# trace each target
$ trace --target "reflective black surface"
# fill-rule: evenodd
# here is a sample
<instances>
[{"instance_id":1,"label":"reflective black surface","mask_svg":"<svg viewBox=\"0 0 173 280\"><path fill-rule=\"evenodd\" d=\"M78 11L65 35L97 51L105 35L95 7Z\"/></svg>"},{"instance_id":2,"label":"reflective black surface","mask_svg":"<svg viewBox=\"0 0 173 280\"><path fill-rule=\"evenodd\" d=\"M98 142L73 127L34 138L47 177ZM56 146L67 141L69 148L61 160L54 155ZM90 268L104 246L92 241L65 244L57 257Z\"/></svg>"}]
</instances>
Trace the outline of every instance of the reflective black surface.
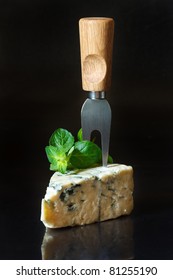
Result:
<instances>
[{"instance_id":1,"label":"reflective black surface","mask_svg":"<svg viewBox=\"0 0 173 280\"><path fill-rule=\"evenodd\" d=\"M121 219L117 219L113 221L109 221L95 224L83 227L78 227L55 230L47 229L46 233L45 233L42 245L42 258L45 259L111 259L133 259L134 250L133 237L133 224L132 219L128 218L123 218Z\"/></svg>"},{"instance_id":2,"label":"reflective black surface","mask_svg":"<svg viewBox=\"0 0 173 280\"><path fill-rule=\"evenodd\" d=\"M0 162L1 166L0 185L0 259L40 259L45 258L68 259L82 258L93 259L173 259L173 185L172 181L173 167L173 51L173 4L172 0L120 1L116 0L98 1L83 1L81 6L76 0L69 3L54 1L16 1L0 1ZM80 110L86 96L81 87L80 63L78 29L78 19L84 16L112 16L115 20L115 37L112 78L112 86L107 96L112 109L112 119L110 153L116 162L133 166L135 186L134 195L134 211L130 216L83 227L63 229L45 232L45 228L40 221L40 203L52 174L49 168L44 149L52 132L59 127L67 128L75 135L80 127ZM64 240L68 240L68 246Z\"/></svg>"},{"instance_id":3,"label":"reflective black surface","mask_svg":"<svg viewBox=\"0 0 173 280\"><path fill-rule=\"evenodd\" d=\"M40 203L41 199L44 194L46 184L40 180L40 185L37 178L45 177L38 168L37 171L21 169L8 173L1 192L1 226L0 237L1 235L0 256L1 259L173 259L173 205L172 176L167 167L154 167L150 169L142 167L136 167L135 172L135 190L134 194L135 206L133 213L130 216L117 218L118 219L81 227L68 228L52 230L46 230L44 226L40 221Z\"/></svg>"}]
</instances>

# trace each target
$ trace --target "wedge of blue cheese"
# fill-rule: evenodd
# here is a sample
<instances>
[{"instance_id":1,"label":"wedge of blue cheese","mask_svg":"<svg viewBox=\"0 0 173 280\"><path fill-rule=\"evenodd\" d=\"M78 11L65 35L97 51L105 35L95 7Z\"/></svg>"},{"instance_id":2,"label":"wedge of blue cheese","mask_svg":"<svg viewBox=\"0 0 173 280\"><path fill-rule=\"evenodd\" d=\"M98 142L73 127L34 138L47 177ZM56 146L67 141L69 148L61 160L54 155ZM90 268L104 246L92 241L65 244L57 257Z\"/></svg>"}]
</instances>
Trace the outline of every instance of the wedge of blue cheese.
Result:
<instances>
[{"instance_id":1,"label":"wedge of blue cheese","mask_svg":"<svg viewBox=\"0 0 173 280\"><path fill-rule=\"evenodd\" d=\"M133 167L120 164L112 164L105 167L96 167L83 170L77 170L64 175L56 171L52 176L44 198L42 201L41 210L41 219L45 226L49 228L59 228L64 227L89 224L116 218L122 215L126 215L130 214L133 208L133 190L134 186L133 179Z\"/></svg>"}]
</instances>

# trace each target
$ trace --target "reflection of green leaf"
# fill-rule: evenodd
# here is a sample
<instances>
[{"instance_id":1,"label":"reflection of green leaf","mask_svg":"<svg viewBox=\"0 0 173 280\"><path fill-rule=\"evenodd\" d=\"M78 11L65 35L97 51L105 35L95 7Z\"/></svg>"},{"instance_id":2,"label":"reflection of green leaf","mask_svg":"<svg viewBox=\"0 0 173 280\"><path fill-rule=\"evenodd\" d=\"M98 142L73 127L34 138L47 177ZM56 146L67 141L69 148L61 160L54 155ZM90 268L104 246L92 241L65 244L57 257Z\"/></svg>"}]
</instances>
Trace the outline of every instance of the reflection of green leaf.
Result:
<instances>
[{"instance_id":1,"label":"reflection of green leaf","mask_svg":"<svg viewBox=\"0 0 173 280\"><path fill-rule=\"evenodd\" d=\"M64 129L60 128L56 130L55 130L53 134L51 136L49 141L49 145L54 146L61 150L62 151L66 152L69 151L74 144L74 138L70 132Z\"/></svg>"},{"instance_id":2,"label":"reflection of green leaf","mask_svg":"<svg viewBox=\"0 0 173 280\"><path fill-rule=\"evenodd\" d=\"M79 141L75 143L74 150L71 155L70 160L71 164L76 168L86 168L94 165L95 164L99 163L100 159L100 153L101 151L99 147L94 143L90 141L86 141L82 140L84 141Z\"/></svg>"}]
</instances>

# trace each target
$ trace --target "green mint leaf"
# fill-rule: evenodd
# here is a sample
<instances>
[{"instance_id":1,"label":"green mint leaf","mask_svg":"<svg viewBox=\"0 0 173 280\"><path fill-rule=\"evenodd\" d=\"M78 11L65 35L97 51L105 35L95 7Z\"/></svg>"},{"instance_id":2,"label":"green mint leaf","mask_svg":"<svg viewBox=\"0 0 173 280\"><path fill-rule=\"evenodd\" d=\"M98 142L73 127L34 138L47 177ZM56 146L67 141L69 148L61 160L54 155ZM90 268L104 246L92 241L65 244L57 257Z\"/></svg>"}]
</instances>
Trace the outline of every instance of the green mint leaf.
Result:
<instances>
[{"instance_id":1,"label":"green mint leaf","mask_svg":"<svg viewBox=\"0 0 173 280\"><path fill-rule=\"evenodd\" d=\"M65 153L60 150L56 147L49 145L51 146L46 146L45 150L47 155L47 157L50 163L51 163L50 168L50 170L54 171L58 171L62 173L65 173L67 169L68 161L69 160Z\"/></svg>"},{"instance_id":2,"label":"green mint leaf","mask_svg":"<svg viewBox=\"0 0 173 280\"><path fill-rule=\"evenodd\" d=\"M75 143L73 152L72 153L70 158L70 162L75 168L79 168L81 169L90 167L94 165L95 164L99 163L101 155L100 156L101 151L99 147L94 143L90 141L85 140L87 141L82 140L84 141L79 141Z\"/></svg>"},{"instance_id":3,"label":"green mint leaf","mask_svg":"<svg viewBox=\"0 0 173 280\"><path fill-rule=\"evenodd\" d=\"M113 159L109 154L108 159L108 163L112 164L113 163Z\"/></svg>"},{"instance_id":4,"label":"green mint leaf","mask_svg":"<svg viewBox=\"0 0 173 280\"><path fill-rule=\"evenodd\" d=\"M83 139L82 128L79 129L81 130L79 130L77 135L78 141L83 141Z\"/></svg>"},{"instance_id":5,"label":"green mint leaf","mask_svg":"<svg viewBox=\"0 0 173 280\"><path fill-rule=\"evenodd\" d=\"M58 148L50 145L51 146L46 146L45 149L47 157L50 163L53 163L57 161L58 160L58 156L59 152Z\"/></svg>"},{"instance_id":6,"label":"green mint leaf","mask_svg":"<svg viewBox=\"0 0 173 280\"><path fill-rule=\"evenodd\" d=\"M71 146L73 147L69 150L67 155L69 156L67 157L70 157L74 149L74 146Z\"/></svg>"},{"instance_id":7,"label":"green mint leaf","mask_svg":"<svg viewBox=\"0 0 173 280\"><path fill-rule=\"evenodd\" d=\"M83 141L84 139L83 140L83 135L82 128L80 128L80 130L78 132L77 137L78 141ZM95 136L94 138L90 141L95 142L96 138Z\"/></svg>"},{"instance_id":8,"label":"green mint leaf","mask_svg":"<svg viewBox=\"0 0 173 280\"><path fill-rule=\"evenodd\" d=\"M67 165L68 165L67 161L57 161L56 163L52 164L50 164L50 170L55 171L57 171L64 174L65 172L66 174L67 169Z\"/></svg>"},{"instance_id":9,"label":"green mint leaf","mask_svg":"<svg viewBox=\"0 0 173 280\"><path fill-rule=\"evenodd\" d=\"M49 141L49 145L56 147L60 150L64 152L65 153L69 151L72 147L74 144L74 138L70 132L64 129L60 128L56 130L55 130L53 134L51 136Z\"/></svg>"},{"instance_id":10,"label":"green mint leaf","mask_svg":"<svg viewBox=\"0 0 173 280\"><path fill-rule=\"evenodd\" d=\"M77 137L79 141L75 143L74 138L70 132L64 129L60 128L56 130L51 136L49 141L49 145L45 149L48 159L50 163L50 170L54 171L58 171L62 173L66 173L68 171L76 168L81 169L92 167L96 165L101 164L102 160L102 152L99 146L93 142L95 139L92 141L83 140L82 127L78 132ZM108 159L108 163L114 163L112 158L109 154Z\"/></svg>"}]
</instances>

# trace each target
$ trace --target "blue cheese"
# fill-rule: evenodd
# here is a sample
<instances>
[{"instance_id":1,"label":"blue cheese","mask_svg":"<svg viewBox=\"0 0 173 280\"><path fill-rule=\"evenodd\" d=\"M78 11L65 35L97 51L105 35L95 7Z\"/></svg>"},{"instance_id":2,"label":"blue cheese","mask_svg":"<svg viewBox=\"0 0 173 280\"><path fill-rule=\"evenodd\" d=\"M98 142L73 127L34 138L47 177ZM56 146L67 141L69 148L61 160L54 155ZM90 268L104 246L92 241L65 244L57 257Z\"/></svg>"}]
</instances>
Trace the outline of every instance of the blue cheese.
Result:
<instances>
[{"instance_id":1,"label":"blue cheese","mask_svg":"<svg viewBox=\"0 0 173 280\"><path fill-rule=\"evenodd\" d=\"M56 171L52 176L44 198L42 201L41 218L46 227L53 228L57 228L69 226L82 225L116 218L122 215L126 215L130 214L133 208L133 170L131 166L116 164L112 164L107 167L98 167L81 170L76 170L67 174L62 174Z\"/></svg>"}]
</instances>

